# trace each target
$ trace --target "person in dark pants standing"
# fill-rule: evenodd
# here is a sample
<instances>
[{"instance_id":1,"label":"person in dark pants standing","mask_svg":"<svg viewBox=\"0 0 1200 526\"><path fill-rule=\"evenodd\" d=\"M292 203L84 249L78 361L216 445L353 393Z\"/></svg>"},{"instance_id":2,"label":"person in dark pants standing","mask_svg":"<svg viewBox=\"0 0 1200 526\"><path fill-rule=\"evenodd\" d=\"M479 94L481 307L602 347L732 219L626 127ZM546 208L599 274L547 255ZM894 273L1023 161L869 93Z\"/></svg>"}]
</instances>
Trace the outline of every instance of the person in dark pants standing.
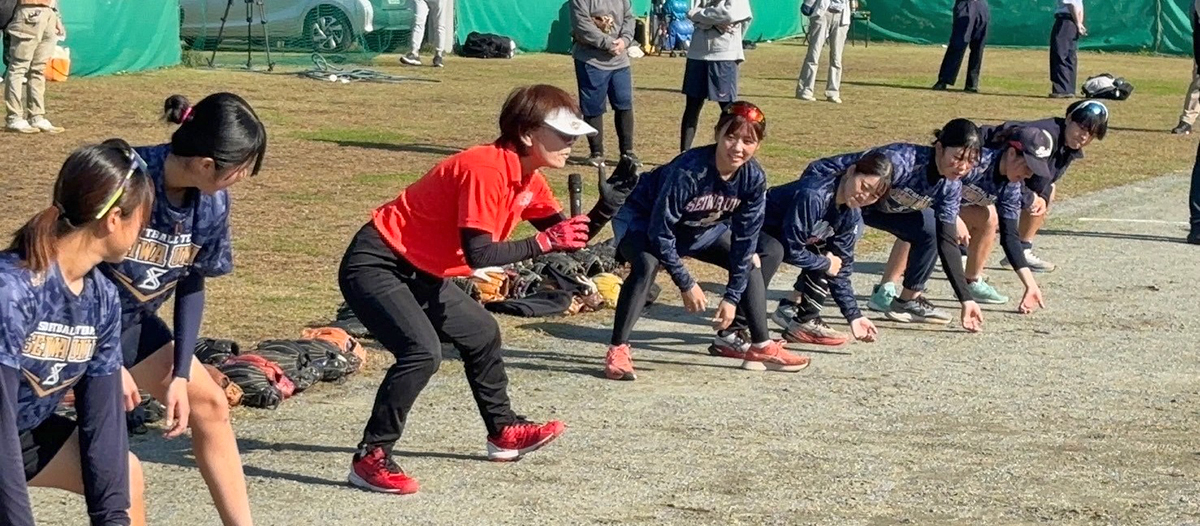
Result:
<instances>
[{"instance_id":1,"label":"person in dark pants standing","mask_svg":"<svg viewBox=\"0 0 1200 526\"><path fill-rule=\"evenodd\" d=\"M1198 116L1200 116L1200 38L1196 38L1200 33L1200 18L1198 18L1198 10L1200 10L1200 0L1193 0L1190 10L1190 17L1193 36L1193 70L1192 81L1186 93L1183 108L1177 126L1171 130L1171 134L1186 135L1190 134Z\"/></svg>"},{"instance_id":2,"label":"person in dark pants standing","mask_svg":"<svg viewBox=\"0 0 1200 526\"><path fill-rule=\"evenodd\" d=\"M580 105L586 123L601 132L588 137L590 152L588 163L597 168L605 164L602 123L606 100L611 103L615 114L616 129L621 156L638 162L634 152L633 135L634 127L632 79L628 49L634 42L635 17L629 0L570 0L570 11L574 43L572 48Z\"/></svg>"},{"instance_id":3,"label":"person in dark pants standing","mask_svg":"<svg viewBox=\"0 0 1200 526\"><path fill-rule=\"evenodd\" d=\"M1189 244L1200 245L1200 148L1198 148L1196 161L1193 170L1191 179L1189 204L1190 212L1190 230L1187 240Z\"/></svg>"},{"instance_id":4,"label":"person in dark pants standing","mask_svg":"<svg viewBox=\"0 0 1200 526\"><path fill-rule=\"evenodd\" d=\"M988 26L990 22L990 12L987 0L957 0L953 8L954 19L952 33L941 65L937 83L933 86L933 90L946 90L949 85L955 85L964 54L969 46L970 54L964 90L968 92L978 92L980 73Z\"/></svg>"},{"instance_id":5,"label":"person in dark pants standing","mask_svg":"<svg viewBox=\"0 0 1200 526\"><path fill-rule=\"evenodd\" d=\"M1087 34L1086 28L1083 23L1084 17L1083 0L1058 0L1058 6L1055 12L1055 20L1050 37L1049 72L1052 87L1050 98L1075 98L1076 91L1078 38Z\"/></svg>"}]
</instances>

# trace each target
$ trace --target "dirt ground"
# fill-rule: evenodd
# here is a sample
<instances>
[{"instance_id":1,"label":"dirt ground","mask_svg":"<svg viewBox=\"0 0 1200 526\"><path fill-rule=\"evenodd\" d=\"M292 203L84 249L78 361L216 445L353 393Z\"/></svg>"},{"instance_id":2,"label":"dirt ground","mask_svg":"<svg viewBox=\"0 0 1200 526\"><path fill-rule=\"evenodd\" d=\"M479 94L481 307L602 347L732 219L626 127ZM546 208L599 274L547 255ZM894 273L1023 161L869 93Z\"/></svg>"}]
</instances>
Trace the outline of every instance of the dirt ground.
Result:
<instances>
[{"instance_id":1,"label":"dirt ground","mask_svg":"<svg viewBox=\"0 0 1200 526\"><path fill-rule=\"evenodd\" d=\"M448 359L417 403L399 461L424 487L413 497L375 495L345 487L345 475L383 365L340 386L321 386L270 412L238 409L234 416L257 522L262 525L469 524L1200 524L1198 485L1200 399L1193 337L1200 327L1193 291L1200 274L1195 248L1183 244L1187 178L1158 175L1191 166L1195 142L1168 135L1191 67L1187 59L1105 54L1102 61L1138 83L1135 98L1114 106L1112 131L1067 178L1062 205L1038 243L1038 252L1064 268L1041 278L1050 308L1030 317L991 307L982 335L882 323L882 341L833 349L800 349L814 357L813 367L794 375L748 373L703 351L711 336L699 317L684 313L671 289L636 330L637 383L616 383L598 377L611 313L550 320L503 320L512 393L518 411L535 419L562 418L570 428L558 442L514 465L483 462L484 434L457 360ZM508 62L449 61L445 71L382 69L442 79L442 84L332 85L287 76L181 69L100 79L76 79L51 87L51 117L70 131L56 138L0 136L0 187L11 200L0 226L9 230L41 206L58 164L75 145L119 135L139 144L165 140L170 130L153 123L156 107L172 91L197 96L224 88L245 94L261 112L273 135L265 172L234 191L236 273L211 283L204 334L245 342L296 335L304 325L328 319L338 299L332 274L347 240L375 205L385 201L448 152L492 138L496 108L510 87L538 78L573 87L567 57L524 56ZM926 140L928 131L955 115L987 122L1058 114L1063 103L1045 99L1045 51L990 50L982 96L927 92L941 48L875 45L847 49L846 104L802 103L791 98L801 46L787 43L759 47L743 69L745 97L763 105L771 126L761 155L775 182L787 181L818 156L899 140ZM186 441L137 437L132 448L145 461L151 523L205 525L218 523ZM648 162L664 162L675 148L682 60L651 58L637 64L639 151ZM78 525L81 498L37 489L33 497L40 524ZM872 236L855 284L866 292L880 272L879 238ZM1019 294L1012 272L995 268L990 279L1012 296ZM947 284L938 280L931 290L936 303L950 305ZM1101 55L1083 54L1084 72L1101 62ZM773 285L779 295L792 276L782 274Z\"/></svg>"}]
</instances>

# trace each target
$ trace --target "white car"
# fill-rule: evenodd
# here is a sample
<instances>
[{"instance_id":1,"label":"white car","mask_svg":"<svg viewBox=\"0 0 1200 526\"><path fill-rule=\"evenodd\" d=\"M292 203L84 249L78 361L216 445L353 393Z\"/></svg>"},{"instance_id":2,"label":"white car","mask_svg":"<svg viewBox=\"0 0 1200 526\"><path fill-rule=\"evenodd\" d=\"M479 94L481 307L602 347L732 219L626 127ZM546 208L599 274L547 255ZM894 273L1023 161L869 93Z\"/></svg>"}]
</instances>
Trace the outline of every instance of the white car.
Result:
<instances>
[{"instance_id":1,"label":"white car","mask_svg":"<svg viewBox=\"0 0 1200 526\"><path fill-rule=\"evenodd\" d=\"M414 21L414 12L409 0L180 0L181 23L180 36L191 48L210 49L220 44L217 37L228 7L228 14L220 41L239 40L243 42L247 39L246 6L253 9L253 20L250 26L251 39L261 41L263 34L260 9L265 11L268 32L274 48L276 38L293 46L299 41L303 47L320 52L338 52L347 50L356 42L362 42L370 51L391 52L405 39L400 34L410 32Z\"/></svg>"}]
</instances>

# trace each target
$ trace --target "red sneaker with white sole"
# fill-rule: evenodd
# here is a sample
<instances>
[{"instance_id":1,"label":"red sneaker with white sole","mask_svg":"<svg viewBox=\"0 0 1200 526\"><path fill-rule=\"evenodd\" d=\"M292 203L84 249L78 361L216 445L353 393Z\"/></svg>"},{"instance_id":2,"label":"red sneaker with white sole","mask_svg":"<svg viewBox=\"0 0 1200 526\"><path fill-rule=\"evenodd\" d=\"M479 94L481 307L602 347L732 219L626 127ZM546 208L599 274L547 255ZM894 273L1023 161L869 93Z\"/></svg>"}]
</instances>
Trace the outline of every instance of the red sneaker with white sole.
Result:
<instances>
[{"instance_id":1,"label":"red sneaker with white sole","mask_svg":"<svg viewBox=\"0 0 1200 526\"><path fill-rule=\"evenodd\" d=\"M810 362L810 358L793 354L785 349L781 342L773 340L763 347L752 346L747 352L741 367L746 370L759 371L767 370L785 372L797 372L807 367Z\"/></svg>"},{"instance_id":2,"label":"red sneaker with white sole","mask_svg":"<svg viewBox=\"0 0 1200 526\"><path fill-rule=\"evenodd\" d=\"M499 437L489 437L487 441L488 459L492 461L516 461L526 454L534 451L548 444L562 434L565 430L565 425L560 421L551 421L544 424L540 424L528 422L519 422L508 425L502 431Z\"/></svg>"},{"instance_id":3,"label":"red sneaker with white sole","mask_svg":"<svg viewBox=\"0 0 1200 526\"><path fill-rule=\"evenodd\" d=\"M411 494L418 491L419 485L417 481L403 473L401 469L383 449L376 447L364 456L356 456L352 463L352 468L347 479L351 485L364 489L377 492L397 494Z\"/></svg>"}]
</instances>

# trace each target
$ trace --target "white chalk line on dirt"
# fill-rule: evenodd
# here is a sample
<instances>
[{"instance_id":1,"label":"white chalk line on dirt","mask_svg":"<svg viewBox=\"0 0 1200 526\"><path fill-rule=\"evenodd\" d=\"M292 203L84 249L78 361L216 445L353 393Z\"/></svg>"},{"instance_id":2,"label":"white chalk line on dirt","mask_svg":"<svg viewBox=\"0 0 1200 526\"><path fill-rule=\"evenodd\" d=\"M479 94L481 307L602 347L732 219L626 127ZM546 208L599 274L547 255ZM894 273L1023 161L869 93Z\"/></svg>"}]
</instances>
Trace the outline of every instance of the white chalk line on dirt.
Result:
<instances>
[{"instance_id":1,"label":"white chalk line on dirt","mask_svg":"<svg viewBox=\"0 0 1200 526\"><path fill-rule=\"evenodd\" d=\"M1145 219L1128 219L1106 218L1078 218L1077 221L1094 222L1106 222L1129 223L1156 224L1183 226L1189 226L1189 222Z\"/></svg>"}]
</instances>

